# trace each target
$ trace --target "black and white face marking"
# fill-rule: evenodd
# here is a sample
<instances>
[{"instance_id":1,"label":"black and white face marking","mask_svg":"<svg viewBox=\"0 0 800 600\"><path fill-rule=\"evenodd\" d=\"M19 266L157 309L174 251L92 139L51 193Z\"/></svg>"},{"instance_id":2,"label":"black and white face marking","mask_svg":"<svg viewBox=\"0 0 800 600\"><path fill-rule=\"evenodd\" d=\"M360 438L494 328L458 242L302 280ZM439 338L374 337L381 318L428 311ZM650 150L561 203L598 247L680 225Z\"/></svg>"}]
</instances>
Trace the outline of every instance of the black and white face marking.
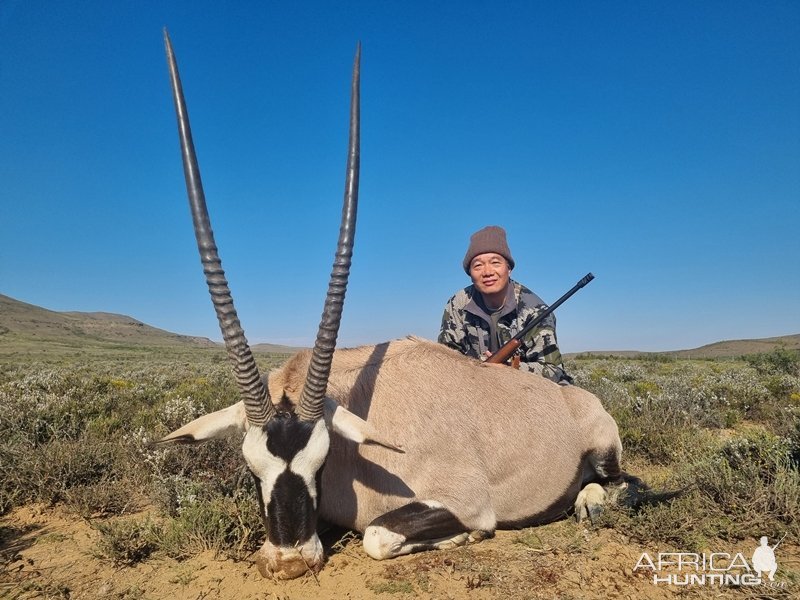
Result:
<instances>
[{"instance_id":1,"label":"black and white face marking","mask_svg":"<svg viewBox=\"0 0 800 600\"><path fill-rule=\"evenodd\" d=\"M266 426L266 431L253 429L247 432L243 445L243 454L252 473L260 483L261 499L264 506L269 539L274 545L289 546L304 542L313 534L316 524L317 496L316 476L327 456L329 445L329 436L323 420L311 423L298 420L293 413L272 419Z\"/></svg>"},{"instance_id":2,"label":"black and white face marking","mask_svg":"<svg viewBox=\"0 0 800 600\"><path fill-rule=\"evenodd\" d=\"M323 419L312 423L298 420L294 413L272 419L266 426L266 430L254 428L248 430L243 443L243 454L258 486L259 503L267 527L268 539L261 551L265 569L269 575L321 567L323 558L321 545L316 535L318 502L317 475L324 463L329 449L329 435Z\"/></svg>"}]
</instances>

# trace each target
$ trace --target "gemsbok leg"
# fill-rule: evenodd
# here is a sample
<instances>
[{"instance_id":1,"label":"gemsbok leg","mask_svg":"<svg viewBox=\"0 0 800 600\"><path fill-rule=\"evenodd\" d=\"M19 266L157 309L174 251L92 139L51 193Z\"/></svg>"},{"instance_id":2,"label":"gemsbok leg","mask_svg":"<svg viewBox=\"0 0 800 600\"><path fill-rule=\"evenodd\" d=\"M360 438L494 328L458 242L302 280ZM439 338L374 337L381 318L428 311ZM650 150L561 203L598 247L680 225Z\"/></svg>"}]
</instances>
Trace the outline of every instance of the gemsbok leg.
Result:
<instances>
[{"instance_id":1,"label":"gemsbok leg","mask_svg":"<svg viewBox=\"0 0 800 600\"><path fill-rule=\"evenodd\" d=\"M474 541L479 541L494 535L494 530L475 530L471 531L442 504L435 501L415 501L385 514L372 521L364 531L363 544L365 552L373 558L380 560L425 550L453 548Z\"/></svg>"}]
</instances>

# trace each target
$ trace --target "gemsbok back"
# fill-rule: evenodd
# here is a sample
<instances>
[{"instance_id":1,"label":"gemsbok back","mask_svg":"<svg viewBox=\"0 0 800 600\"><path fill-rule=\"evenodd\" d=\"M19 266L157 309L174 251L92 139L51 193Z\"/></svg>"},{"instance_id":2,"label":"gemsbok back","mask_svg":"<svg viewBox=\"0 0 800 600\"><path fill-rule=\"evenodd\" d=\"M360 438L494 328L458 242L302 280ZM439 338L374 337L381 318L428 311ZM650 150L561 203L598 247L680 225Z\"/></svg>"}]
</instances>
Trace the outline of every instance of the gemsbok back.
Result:
<instances>
[{"instance_id":1,"label":"gemsbok back","mask_svg":"<svg viewBox=\"0 0 800 600\"><path fill-rule=\"evenodd\" d=\"M165 30L165 41L188 194L203 269L241 396L239 403L199 418L162 438L164 443L196 443L237 432L243 434L242 453L253 478L268 537L256 558L262 575L288 579L322 568L325 558L316 530L317 518L362 532L364 552L379 560L422 550L448 548L491 537L497 528L515 528L554 521L574 510L579 518L596 510L606 497L601 485L621 483L621 445L616 424L593 394L574 386L560 386L546 379L509 368L484 365L436 343L416 337L334 352L349 272L355 232L359 173L360 111L359 107L360 45L354 60L344 203L338 244L319 330L313 350L300 352L262 379L237 316L212 233L174 52Z\"/></svg>"}]
</instances>

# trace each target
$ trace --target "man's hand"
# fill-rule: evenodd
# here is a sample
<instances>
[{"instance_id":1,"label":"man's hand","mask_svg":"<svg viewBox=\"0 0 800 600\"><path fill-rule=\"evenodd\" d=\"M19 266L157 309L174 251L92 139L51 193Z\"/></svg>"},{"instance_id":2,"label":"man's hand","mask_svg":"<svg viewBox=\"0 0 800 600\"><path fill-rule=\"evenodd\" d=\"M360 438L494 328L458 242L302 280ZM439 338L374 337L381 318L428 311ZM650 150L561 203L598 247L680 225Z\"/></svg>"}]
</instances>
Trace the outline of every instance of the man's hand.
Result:
<instances>
[{"instance_id":1,"label":"man's hand","mask_svg":"<svg viewBox=\"0 0 800 600\"><path fill-rule=\"evenodd\" d=\"M484 352L484 358L482 359L482 363L483 365L495 367L500 366L500 367L504 366L506 366L501 363L492 363L486 362L487 359L492 356L491 352L487 350L487 351Z\"/></svg>"}]
</instances>

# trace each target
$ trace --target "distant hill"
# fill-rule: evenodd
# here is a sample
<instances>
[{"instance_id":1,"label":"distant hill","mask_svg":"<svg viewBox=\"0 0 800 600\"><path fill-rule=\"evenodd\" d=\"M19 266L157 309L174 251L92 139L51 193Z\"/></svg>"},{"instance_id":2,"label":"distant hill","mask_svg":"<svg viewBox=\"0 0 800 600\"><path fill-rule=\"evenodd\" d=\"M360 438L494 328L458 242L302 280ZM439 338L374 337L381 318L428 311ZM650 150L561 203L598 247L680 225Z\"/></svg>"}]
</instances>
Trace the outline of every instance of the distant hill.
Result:
<instances>
[{"instance_id":1,"label":"distant hill","mask_svg":"<svg viewBox=\"0 0 800 600\"><path fill-rule=\"evenodd\" d=\"M701 359L738 357L743 355L769 352L778 348L783 348L793 350L800 350L800 334L794 334L785 336L757 339L729 340L717 342L692 349L660 352L622 351L595 351L566 354L569 359L589 355L596 356L638 357L655 354L680 358L694 358Z\"/></svg>"},{"instance_id":2,"label":"distant hill","mask_svg":"<svg viewBox=\"0 0 800 600\"><path fill-rule=\"evenodd\" d=\"M88 354L102 356L116 352L158 352L185 353L202 352L220 354L224 351L222 345L205 338L182 335L153 327L128 316L103 312L55 312L0 294L0 358L11 356L31 356ZM692 349L652 353L636 351L597 351L566 354L567 359L589 355L602 356L635 357L650 354L673 356L680 358L724 358L771 351L776 348L800 349L800 334L760 339L722 341ZM300 348L263 343L252 345L253 352L261 354L292 354Z\"/></svg>"},{"instance_id":3,"label":"distant hill","mask_svg":"<svg viewBox=\"0 0 800 600\"><path fill-rule=\"evenodd\" d=\"M769 352L777 348L783 348L793 350L800 350L800 334L758 339L732 340L722 341L702 346L694 349L674 351L666 353L682 358L712 358L738 356L750 354Z\"/></svg>"},{"instance_id":4,"label":"distant hill","mask_svg":"<svg viewBox=\"0 0 800 600\"><path fill-rule=\"evenodd\" d=\"M13 354L39 353L54 354L136 350L183 352L195 350L206 350L221 351L222 345L206 338L182 335L150 326L129 316L103 312L55 312L0 294L0 357ZM254 352L271 353L292 353L295 349L284 346L269 344L254 345Z\"/></svg>"}]
</instances>

